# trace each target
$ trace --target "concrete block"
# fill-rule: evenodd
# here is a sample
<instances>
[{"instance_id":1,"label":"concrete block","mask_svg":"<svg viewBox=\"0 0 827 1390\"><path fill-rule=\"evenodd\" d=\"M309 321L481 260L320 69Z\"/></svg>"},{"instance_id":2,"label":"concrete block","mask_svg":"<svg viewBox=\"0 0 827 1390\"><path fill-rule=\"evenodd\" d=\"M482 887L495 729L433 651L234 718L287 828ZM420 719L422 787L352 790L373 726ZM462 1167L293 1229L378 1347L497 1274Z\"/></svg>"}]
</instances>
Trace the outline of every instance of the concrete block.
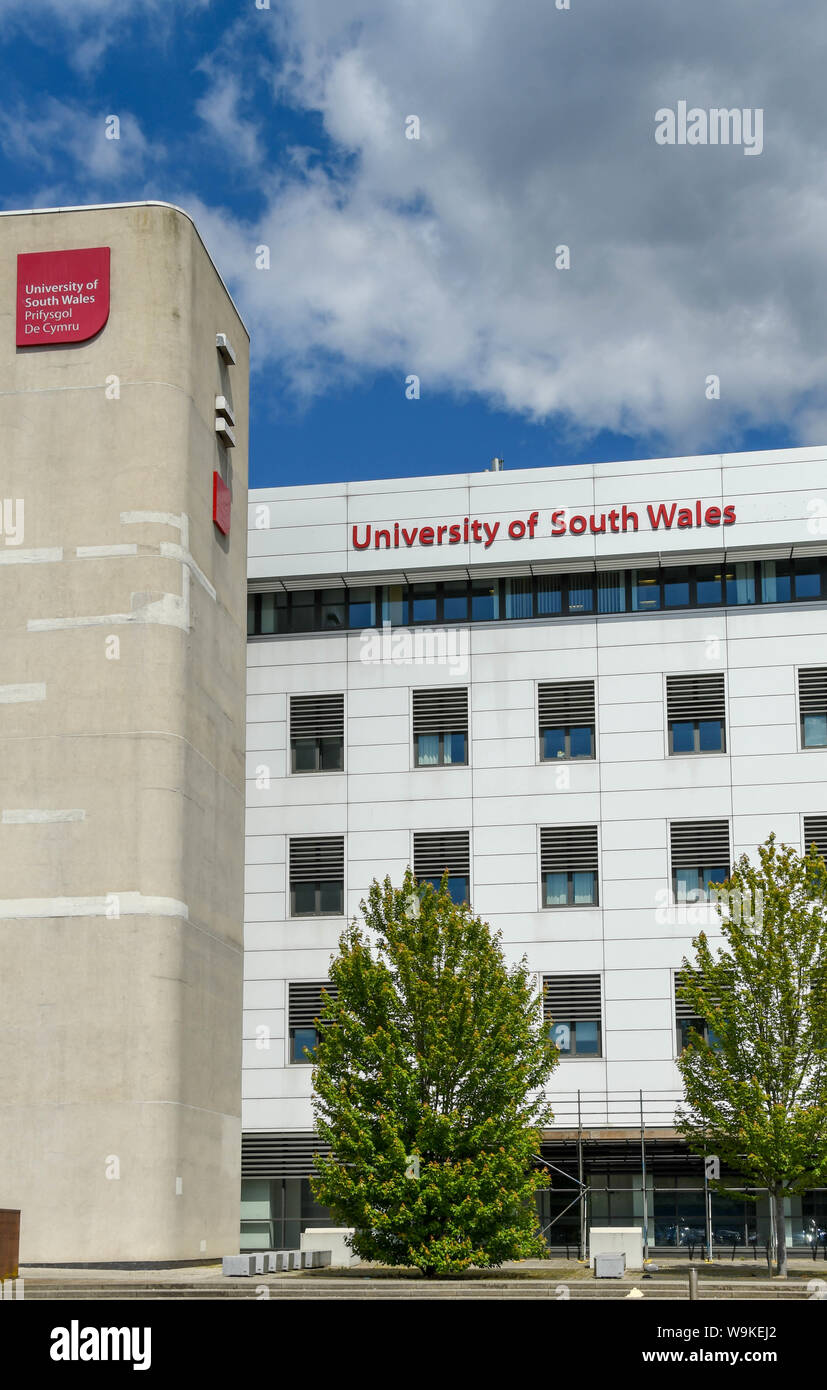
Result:
<instances>
[{"instance_id":1,"label":"concrete block","mask_svg":"<svg viewBox=\"0 0 827 1390\"><path fill-rule=\"evenodd\" d=\"M359 1261L359 1257L353 1253L346 1243L346 1238L354 1233L352 1228L317 1228L306 1229L301 1236L301 1250L322 1250L330 1254L329 1264L333 1267L346 1267Z\"/></svg>"},{"instance_id":2,"label":"concrete block","mask_svg":"<svg viewBox=\"0 0 827 1390\"><path fill-rule=\"evenodd\" d=\"M594 1270L596 1278L621 1278L625 1271L625 1256L621 1253L596 1253L594 1257Z\"/></svg>"},{"instance_id":3,"label":"concrete block","mask_svg":"<svg viewBox=\"0 0 827 1390\"><path fill-rule=\"evenodd\" d=\"M622 1254L625 1258L625 1268L631 1270L641 1270L643 1266L643 1246L642 1227L591 1227L589 1233L589 1241L590 1263L594 1269L595 1254Z\"/></svg>"},{"instance_id":4,"label":"concrete block","mask_svg":"<svg viewBox=\"0 0 827 1390\"><path fill-rule=\"evenodd\" d=\"M225 1277L238 1276L248 1277L256 1271L256 1256L251 1254L242 1254L233 1256L225 1256L222 1260L222 1273Z\"/></svg>"}]
</instances>

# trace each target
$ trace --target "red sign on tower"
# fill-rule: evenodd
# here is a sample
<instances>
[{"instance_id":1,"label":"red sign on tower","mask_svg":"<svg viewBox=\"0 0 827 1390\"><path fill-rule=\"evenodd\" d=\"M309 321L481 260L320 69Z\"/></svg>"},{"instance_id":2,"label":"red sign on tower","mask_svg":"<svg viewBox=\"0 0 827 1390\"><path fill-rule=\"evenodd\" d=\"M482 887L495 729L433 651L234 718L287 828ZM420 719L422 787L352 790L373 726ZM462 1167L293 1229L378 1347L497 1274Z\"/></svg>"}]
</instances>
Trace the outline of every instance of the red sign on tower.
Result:
<instances>
[{"instance_id":1,"label":"red sign on tower","mask_svg":"<svg viewBox=\"0 0 827 1390\"><path fill-rule=\"evenodd\" d=\"M58 345L85 341L96 335L108 320L110 300L110 247L18 254L17 315L16 346Z\"/></svg>"},{"instance_id":2,"label":"red sign on tower","mask_svg":"<svg viewBox=\"0 0 827 1390\"><path fill-rule=\"evenodd\" d=\"M228 535L230 530L231 512L231 493L218 472L216 470L213 475L213 520L223 534Z\"/></svg>"}]
</instances>

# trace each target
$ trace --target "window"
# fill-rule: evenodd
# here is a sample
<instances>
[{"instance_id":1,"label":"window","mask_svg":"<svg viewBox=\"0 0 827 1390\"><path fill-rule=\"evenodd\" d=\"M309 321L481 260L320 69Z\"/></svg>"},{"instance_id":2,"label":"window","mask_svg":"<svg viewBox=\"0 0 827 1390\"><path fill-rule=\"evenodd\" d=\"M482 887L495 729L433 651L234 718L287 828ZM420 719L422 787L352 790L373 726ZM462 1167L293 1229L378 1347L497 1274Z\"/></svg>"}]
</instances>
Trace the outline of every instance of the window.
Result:
<instances>
[{"instance_id":1,"label":"window","mask_svg":"<svg viewBox=\"0 0 827 1390\"><path fill-rule=\"evenodd\" d=\"M804 843L803 852L805 857L814 843L818 852L827 862L827 815L804 816ZM827 890L824 870L818 870L810 886L819 897L823 896Z\"/></svg>"},{"instance_id":2,"label":"window","mask_svg":"<svg viewBox=\"0 0 827 1390\"><path fill-rule=\"evenodd\" d=\"M696 566L696 583L697 603L702 606L713 606L722 603L722 564Z\"/></svg>"},{"instance_id":3,"label":"window","mask_svg":"<svg viewBox=\"0 0 827 1390\"><path fill-rule=\"evenodd\" d=\"M543 908L557 908L598 905L598 838L597 827L593 825L571 825L542 828L540 833L542 896Z\"/></svg>"},{"instance_id":4,"label":"window","mask_svg":"<svg viewBox=\"0 0 827 1390\"><path fill-rule=\"evenodd\" d=\"M443 585L443 619L444 623L455 622L464 622L468 620L468 586L466 581L446 581Z\"/></svg>"},{"instance_id":5,"label":"window","mask_svg":"<svg viewBox=\"0 0 827 1390\"><path fill-rule=\"evenodd\" d=\"M435 622L437 618L437 587L435 583L427 584L423 583L412 586L412 619L413 623L430 622Z\"/></svg>"},{"instance_id":6,"label":"window","mask_svg":"<svg viewBox=\"0 0 827 1390\"><path fill-rule=\"evenodd\" d=\"M291 772L300 773L342 770L344 759L344 694L296 696L290 697L290 726Z\"/></svg>"},{"instance_id":7,"label":"window","mask_svg":"<svg viewBox=\"0 0 827 1390\"><path fill-rule=\"evenodd\" d=\"M800 669L798 675L801 737L803 748L820 748L827 747L827 667Z\"/></svg>"},{"instance_id":8,"label":"window","mask_svg":"<svg viewBox=\"0 0 827 1390\"><path fill-rule=\"evenodd\" d=\"M676 1033L678 1055L682 1053L692 1040L691 1036L692 1032L696 1033L714 1049L718 1047L718 1039L703 1017L694 1013L692 1004L680 997L681 980L683 972L677 970L674 977Z\"/></svg>"},{"instance_id":9,"label":"window","mask_svg":"<svg viewBox=\"0 0 827 1390\"><path fill-rule=\"evenodd\" d=\"M397 626L403 626L408 624L409 605L407 587L402 584L381 586L381 616L382 624L389 624Z\"/></svg>"},{"instance_id":10,"label":"window","mask_svg":"<svg viewBox=\"0 0 827 1390\"><path fill-rule=\"evenodd\" d=\"M755 588L754 567L752 563L727 564L724 572L725 588L725 600L728 605L749 605L755 603Z\"/></svg>"},{"instance_id":11,"label":"window","mask_svg":"<svg viewBox=\"0 0 827 1390\"><path fill-rule=\"evenodd\" d=\"M638 569L632 569L632 611L647 611L660 609L660 584L659 571L655 569L642 570Z\"/></svg>"},{"instance_id":12,"label":"window","mask_svg":"<svg viewBox=\"0 0 827 1390\"><path fill-rule=\"evenodd\" d=\"M499 580L472 583L471 590L471 601L472 619L477 620L491 620L498 619L500 615L499 602Z\"/></svg>"},{"instance_id":13,"label":"window","mask_svg":"<svg viewBox=\"0 0 827 1390\"><path fill-rule=\"evenodd\" d=\"M468 764L468 689L448 687L412 691L413 713L414 758L416 767L459 765Z\"/></svg>"},{"instance_id":14,"label":"window","mask_svg":"<svg viewBox=\"0 0 827 1390\"><path fill-rule=\"evenodd\" d=\"M539 578L537 582L537 611L540 616L556 615L562 613L562 578L557 575L546 575Z\"/></svg>"},{"instance_id":15,"label":"window","mask_svg":"<svg viewBox=\"0 0 827 1390\"><path fill-rule=\"evenodd\" d=\"M290 916L340 916L343 910L344 862L344 836L291 838L289 844L290 896Z\"/></svg>"},{"instance_id":16,"label":"window","mask_svg":"<svg viewBox=\"0 0 827 1390\"><path fill-rule=\"evenodd\" d=\"M724 752L726 747L725 726L725 678L723 672L717 673L667 676L667 714L670 755Z\"/></svg>"},{"instance_id":17,"label":"window","mask_svg":"<svg viewBox=\"0 0 827 1390\"><path fill-rule=\"evenodd\" d=\"M358 588L349 589L347 594L348 608L348 624L350 628L362 628L374 626L376 621L375 590L371 588Z\"/></svg>"},{"instance_id":18,"label":"window","mask_svg":"<svg viewBox=\"0 0 827 1390\"><path fill-rule=\"evenodd\" d=\"M788 602L792 596L792 590L791 565L789 561L782 562L770 560L760 562L761 576L761 597L763 603Z\"/></svg>"},{"instance_id":19,"label":"window","mask_svg":"<svg viewBox=\"0 0 827 1390\"><path fill-rule=\"evenodd\" d=\"M821 594L821 567L818 559L798 559L795 563L795 599L800 600L818 598Z\"/></svg>"},{"instance_id":20,"label":"window","mask_svg":"<svg viewBox=\"0 0 827 1390\"><path fill-rule=\"evenodd\" d=\"M533 591L531 578L516 578L505 580L505 614L507 619L528 618L533 617Z\"/></svg>"},{"instance_id":21,"label":"window","mask_svg":"<svg viewBox=\"0 0 827 1390\"><path fill-rule=\"evenodd\" d=\"M569 577L568 594L569 613L591 612L594 606L594 573L587 574L574 574Z\"/></svg>"},{"instance_id":22,"label":"window","mask_svg":"<svg viewBox=\"0 0 827 1390\"><path fill-rule=\"evenodd\" d=\"M690 572L689 567L666 567L663 572L663 595L665 608L680 607L688 606L690 602Z\"/></svg>"},{"instance_id":23,"label":"window","mask_svg":"<svg viewBox=\"0 0 827 1390\"><path fill-rule=\"evenodd\" d=\"M452 900L456 905L468 901L470 881L470 831L414 832L414 875L420 883L429 883L438 890L443 874L447 871L448 876L447 887Z\"/></svg>"},{"instance_id":24,"label":"window","mask_svg":"<svg viewBox=\"0 0 827 1390\"><path fill-rule=\"evenodd\" d=\"M622 571L607 571L597 573L597 585L598 613L617 613L624 612L626 607L625 576Z\"/></svg>"},{"instance_id":25,"label":"window","mask_svg":"<svg viewBox=\"0 0 827 1390\"><path fill-rule=\"evenodd\" d=\"M305 1056L305 1048L314 1053L318 1040L320 1027L325 1025L319 1020L324 1010L323 991L333 999L337 996L337 988L329 981L317 982L289 982L288 990L289 1061L293 1064L311 1065L314 1058Z\"/></svg>"},{"instance_id":26,"label":"window","mask_svg":"<svg viewBox=\"0 0 827 1390\"><path fill-rule=\"evenodd\" d=\"M563 1057L583 1056L596 1057L602 1056L601 1001L600 974L578 974L574 975L548 975L543 977L543 1011L550 1036Z\"/></svg>"},{"instance_id":27,"label":"window","mask_svg":"<svg viewBox=\"0 0 827 1390\"><path fill-rule=\"evenodd\" d=\"M345 628L346 592L343 587L338 589L325 589L320 592L321 616L320 624L322 630L341 629Z\"/></svg>"},{"instance_id":28,"label":"window","mask_svg":"<svg viewBox=\"0 0 827 1390\"><path fill-rule=\"evenodd\" d=\"M713 900L708 884L719 884L729 877L730 867L729 830L728 820L712 820L708 821L673 822L670 826L672 881L674 900L677 904L694 903Z\"/></svg>"},{"instance_id":29,"label":"window","mask_svg":"<svg viewBox=\"0 0 827 1390\"><path fill-rule=\"evenodd\" d=\"M595 755L595 686L593 680L574 682L541 683L538 688L538 708L540 755L542 761L586 758L593 759Z\"/></svg>"}]
</instances>

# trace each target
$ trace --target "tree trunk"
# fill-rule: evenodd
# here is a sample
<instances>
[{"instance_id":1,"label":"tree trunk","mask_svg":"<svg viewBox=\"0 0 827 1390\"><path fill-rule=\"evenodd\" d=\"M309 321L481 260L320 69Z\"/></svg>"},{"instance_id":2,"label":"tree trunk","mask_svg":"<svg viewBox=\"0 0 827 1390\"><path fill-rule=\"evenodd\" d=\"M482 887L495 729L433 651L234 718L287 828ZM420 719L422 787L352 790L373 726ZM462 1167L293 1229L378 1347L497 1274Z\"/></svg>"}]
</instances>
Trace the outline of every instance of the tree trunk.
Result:
<instances>
[{"instance_id":1,"label":"tree trunk","mask_svg":"<svg viewBox=\"0 0 827 1390\"><path fill-rule=\"evenodd\" d=\"M787 1259L786 1228L784 1210L784 1189L779 1187L774 1190L772 1197L774 1208L777 1250L776 1267L776 1274L782 1277L787 1277Z\"/></svg>"}]
</instances>

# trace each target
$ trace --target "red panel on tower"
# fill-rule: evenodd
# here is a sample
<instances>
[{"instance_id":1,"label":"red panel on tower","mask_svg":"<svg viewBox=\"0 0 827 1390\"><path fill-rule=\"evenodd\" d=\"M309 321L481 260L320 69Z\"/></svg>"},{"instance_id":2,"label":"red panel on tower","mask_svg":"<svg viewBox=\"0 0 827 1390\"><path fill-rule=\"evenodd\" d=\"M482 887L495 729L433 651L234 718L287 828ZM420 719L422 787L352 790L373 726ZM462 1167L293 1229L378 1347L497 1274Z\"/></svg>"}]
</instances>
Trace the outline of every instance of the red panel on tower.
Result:
<instances>
[{"instance_id":1,"label":"red panel on tower","mask_svg":"<svg viewBox=\"0 0 827 1390\"><path fill-rule=\"evenodd\" d=\"M223 534L228 535L230 531L231 507L231 493L218 472L216 470L213 475L213 520Z\"/></svg>"}]
</instances>

